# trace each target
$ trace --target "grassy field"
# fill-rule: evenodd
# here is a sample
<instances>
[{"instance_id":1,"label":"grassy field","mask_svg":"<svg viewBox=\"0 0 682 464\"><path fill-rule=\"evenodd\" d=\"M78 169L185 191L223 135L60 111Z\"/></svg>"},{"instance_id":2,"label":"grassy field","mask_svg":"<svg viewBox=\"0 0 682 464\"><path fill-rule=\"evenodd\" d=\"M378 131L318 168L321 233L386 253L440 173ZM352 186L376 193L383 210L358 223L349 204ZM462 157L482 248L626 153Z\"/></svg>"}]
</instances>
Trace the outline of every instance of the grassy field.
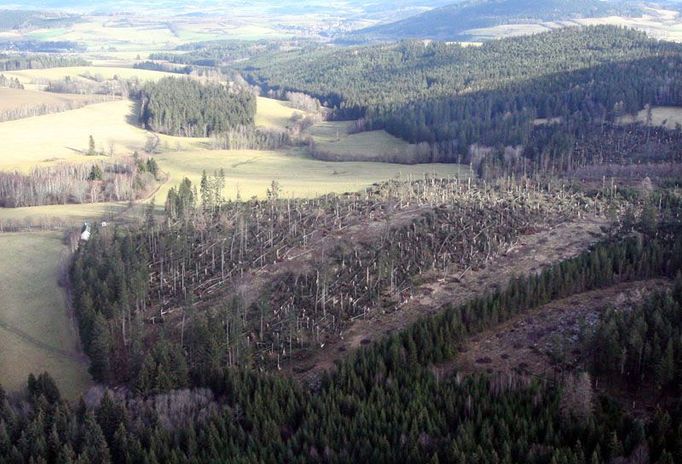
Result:
<instances>
[{"instance_id":1,"label":"grassy field","mask_svg":"<svg viewBox=\"0 0 682 464\"><path fill-rule=\"evenodd\" d=\"M109 220L125 211L129 205L123 201L113 203L75 204L14 208L0 208L0 233L4 230L19 227L27 228L54 227L64 228L77 226L83 223L99 219Z\"/></svg>"},{"instance_id":2,"label":"grassy field","mask_svg":"<svg viewBox=\"0 0 682 464\"><path fill-rule=\"evenodd\" d=\"M171 178L156 195L157 204L162 204L169 188L179 183L185 175L197 183L204 168L209 172L223 167L228 178L227 197L235 198L238 190L242 198L263 195L273 179L280 182L287 196L311 196L332 192L354 191L378 181L401 176L419 176L425 173L458 175L461 167L450 165L409 166L381 163L339 163L315 161L298 150L272 152L244 151L209 151L203 148L207 140L160 136L162 154L155 155L162 169L170 174ZM150 134L130 122L134 104L128 101L112 101L62 113L0 123L0 138L3 142L3 149L0 155L0 169L27 171L33 166L63 160L87 162L94 159L85 155L89 135L93 135L98 148L107 151L113 145L115 154L129 154L134 150L141 150ZM126 204L97 204L93 205L63 205L13 209L0 209L0 225L71 225L120 212ZM363 153L362 159L371 159L371 154L411 149L409 145L381 131L351 135L346 134L347 123L322 123L310 130L321 145L331 147L341 153ZM266 127L285 127L295 110L286 102L259 97L257 124ZM336 140L337 128L342 137Z\"/></svg>"},{"instance_id":3,"label":"grassy field","mask_svg":"<svg viewBox=\"0 0 682 464\"><path fill-rule=\"evenodd\" d=\"M38 164L60 160L88 161L90 158L83 155L87 151L89 135L93 135L98 150L108 153L112 147L115 155L129 154L136 150L141 151L151 134L134 124L134 104L126 99L90 105L76 110L13 121L0 123L0 138L3 142L0 154L0 170L18 170L25 171ZM284 102L259 97L257 124L270 127L284 127L295 111ZM160 150L167 151L193 150L203 147L208 139L175 137L160 135ZM49 98L52 94L38 93Z\"/></svg>"},{"instance_id":4,"label":"grassy field","mask_svg":"<svg viewBox=\"0 0 682 464\"><path fill-rule=\"evenodd\" d=\"M57 285L60 262L66 250L60 239L60 233L27 233L23 234L0 234L0 246L3 250L0 262L0 338L0 377L3 388L13 391L23 387L29 374L47 371L54 377L62 392L69 398L75 398L90 385L86 359L78 350L78 338L66 309L64 292Z\"/></svg>"},{"instance_id":5,"label":"grassy field","mask_svg":"<svg viewBox=\"0 0 682 464\"><path fill-rule=\"evenodd\" d=\"M325 155L325 159L345 161L365 161L395 159L409 160L416 154L416 147L382 130L356 133L351 135L350 130L353 123L342 121L340 122L323 122L312 127L308 131L315 141L317 150Z\"/></svg>"},{"instance_id":6,"label":"grassy field","mask_svg":"<svg viewBox=\"0 0 682 464\"><path fill-rule=\"evenodd\" d=\"M90 16L88 20L73 25L68 28L42 29L25 33L25 38L35 40L62 40L79 42L87 46L89 51L141 51L153 49L171 49L183 43L232 38L245 40L282 37L287 35L274 29L270 19L265 20L258 14L251 18L247 17L233 18L235 11L230 11L230 20L222 18L214 20L207 18L182 18L173 13L173 26L169 27L167 23L147 15L138 18L107 16ZM172 12L159 12L163 14Z\"/></svg>"},{"instance_id":7,"label":"grassy field","mask_svg":"<svg viewBox=\"0 0 682 464\"><path fill-rule=\"evenodd\" d=\"M36 40L62 40L79 42L84 44L91 50L136 50L144 48L171 48L183 42L172 33L170 29L161 23L147 25L141 24L133 25L124 23L125 19L121 21L112 20L107 17L93 17L88 21L75 24L67 29L43 29L30 32L26 37Z\"/></svg>"},{"instance_id":8,"label":"grassy field","mask_svg":"<svg viewBox=\"0 0 682 464\"><path fill-rule=\"evenodd\" d=\"M97 150L108 154L112 148L115 155L128 155L136 150L141 151L151 134L145 130L133 124L134 103L126 99L90 105L86 107L65 112L0 123L0 137L3 146L0 155L0 169L5 170L16 169L25 171L38 164L60 160L88 161L86 154L90 134L94 138ZM205 139L192 139L176 137L160 136L161 148L172 150L195 148L203 143Z\"/></svg>"},{"instance_id":9,"label":"grassy field","mask_svg":"<svg viewBox=\"0 0 682 464\"><path fill-rule=\"evenodd\" d=\"M387 163L361 162L346 162L342 163L319 161L310 158L301 151L293 150L286 152L240 151L216 151L201 150L193 152L184 152L163 154L157 158L162 169L170 174L172 180L157 193L157 204L163 201L169 188L179 183L185 176L197 184L204 168L210 173L223 167L226 178L226 197L235 199L238 193L244 200L256 195L262 199L273 180L278 181L285 197L312 197L331 192L339 193L359 190L379 181L395 178L421 177L425 174L437 174L443 176L465 176L468 170L460 165L446 164L403 165Z\"/></svg>"},{"instance_id":10,"label":"grassy field","mask_svg":"<svg viewBox=\"0 0 682 464\"><path fill-rule=\"evenodd\" d=\"M59 80L65 77L78 78L84 75L100 76L104 79L111 79L115 76L126 79L137 78L142 81L155 81L164 77L173 76L177 77L177 74L155 71L139 69L107 66L76 66L74 67L51 68L45 69L35 69L5 72L3 73L8 77L13 77L18 79L22 84L29 85L36 82L40 83L49 80Z\"/></svg>"},{"instance_id":11,"label":"grassy field","mask_svg":"<svg viewBox=\"0 0 682 464\"><path fill-rule=\"evenodd\" d=\"M0 88L0 112L14 110L27 107L32 107L44 105L49 106L54 106L87 101L93 99L90 96L82 95L60 94L27 90L4 88Z\"/></svg>"},{"instance_id":12,"label":"grassy field","mask_svg":"<svg viewBox=\"0 0 682 464\"><path fill-rule=\"evenodd\" d=\"M25 170L39 163L59 159L83 159L88 146L89 135L93 136L98 150L108 152L112 145L116 154L129 153L133 150L143 147L148 137L147 132L130 124L128 120L133 111L133 103L126 100L121 100L91 105L71 111L0 123L0 136L3 146L0 156L0 169L16 169Z\"/></svg>"},{"instance_id":13,"label":"grassy field","mask_svg":"<svg viewBox=\"0 0 682 464\"><path fill-rule=\"evenodd\" d=\"M664 126L669 129L675 129L677 124L682 125L682 107L653 107L651 111L651 123L655 126ZM626 124L636 122L647 123L647 110L642 110L636 115L630 115L624 116L619 119L619 122Z\"/></svg>"},{"instance_id":14,"label":"grassy field","mask_svg":"<svg viewBox=\"0 0 682 464\"><path fill-rule=\"evenodd\" d=\"M379 181L397 178L421 177L425 174L465 177L469 175L468 167L450 164L403 165L387 163L361 162L348 162L340 163L314 160L300 150L282 151L215 151L203 150L168 152L156 156L162 170L171 176L154 196L157 206L161 207L170 188L177 185L185 176L198 184L204 169L210 173L223 167L226 177L226 188L224 193L227 198L236 199L238 193L243 200L255 196L263 198L273 179L279 181L285 197L311 197L334 192L338 193L359 190ZM126 212L128 204L122 202L73 205L57 205L23 208L0 208L0 230L12 227L72 227L87 221L109 220Z\"/></svg>"},{"instance_id":15,"label":"grassy field","mask_svg":"<svg viewBox=\"0 0 682 464\"><path fill-rule=\"evenodd\" d=\"M284 128L288 125L293 114L298 113L302 113L302 111L292 108L288 102L268 98L258 97L257 108L257 112L255 122L257 126L266 127L270 128L275 127Z\"/></svg>"}]
</instances>

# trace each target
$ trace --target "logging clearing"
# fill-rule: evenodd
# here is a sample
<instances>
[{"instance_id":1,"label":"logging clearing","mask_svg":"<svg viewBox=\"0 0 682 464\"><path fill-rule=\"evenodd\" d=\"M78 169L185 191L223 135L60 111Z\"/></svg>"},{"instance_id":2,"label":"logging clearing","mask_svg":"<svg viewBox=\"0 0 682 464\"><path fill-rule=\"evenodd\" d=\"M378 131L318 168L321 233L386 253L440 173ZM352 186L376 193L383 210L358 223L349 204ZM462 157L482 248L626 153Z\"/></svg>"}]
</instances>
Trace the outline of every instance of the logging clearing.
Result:
<instances>
[{"instance_id":1,"label":"logging clearing","mask_svg":"<svg viewBox=\"0 0 682 464\"><path fill-rule=\"evenodd\" d=\"M171 191L165 204L166 220L158 225L149 214L144 226L119 236L108 229L96 230L88 244L77 253L72 272L77 304L90 309L90 301L98 298L86 271L103 251L120 249L121 262L101 271L107 273L128 268L124 293L107 300L111 307L98 308L109 320L114 346L123 349L136 337L154 340L160 330L178 335L178 343L204 323L211 336L202 336L200 343L220 337L227 365L258 365L303 372L311 369L311 357L327 345L345 339L355 322L402 312L423 290L425 285L445 276L455 282L485 267L504 252L510 253L521 237L571 221L605 214L601 202L561 189L553 192L531 183L515 186L485 186L466 181L428 177L410 182L387 181L356 194L330 195L309 199L285 199L277 182L272 182L265 199L239 203L225 202L221 195L225 179L223 173L202 177L198 194L188 179ZM573 246L577 254L600 233L588 228ZM561 247L539 262L547 263L573 252ZM80 327L87 332L93 313L87 308ZM111 367L129 372L130 366L123 364Z\"/></svg>"}]
</instances>

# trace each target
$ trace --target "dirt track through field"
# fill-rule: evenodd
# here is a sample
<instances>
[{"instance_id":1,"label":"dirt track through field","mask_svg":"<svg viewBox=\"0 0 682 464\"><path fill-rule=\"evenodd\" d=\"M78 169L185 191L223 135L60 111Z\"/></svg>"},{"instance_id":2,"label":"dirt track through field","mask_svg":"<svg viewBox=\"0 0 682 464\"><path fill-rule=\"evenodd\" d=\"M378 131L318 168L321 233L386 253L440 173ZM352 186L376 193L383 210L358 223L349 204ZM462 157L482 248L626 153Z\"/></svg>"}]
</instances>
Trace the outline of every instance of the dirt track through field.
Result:
<instances>
[{"instance_id":1,"label":"dirt track through field","mask_svg":"<svg viewBox=\"0 0 682 464\"><path fill-rule=\"evenodd\" d=\"M18 328L0 320L0 329L1 329L40 349L49 353L73 360L79 362L86 361L87 359L85 355L56 348L42 341L35 338Z\"/></svg>"}]
</instances>

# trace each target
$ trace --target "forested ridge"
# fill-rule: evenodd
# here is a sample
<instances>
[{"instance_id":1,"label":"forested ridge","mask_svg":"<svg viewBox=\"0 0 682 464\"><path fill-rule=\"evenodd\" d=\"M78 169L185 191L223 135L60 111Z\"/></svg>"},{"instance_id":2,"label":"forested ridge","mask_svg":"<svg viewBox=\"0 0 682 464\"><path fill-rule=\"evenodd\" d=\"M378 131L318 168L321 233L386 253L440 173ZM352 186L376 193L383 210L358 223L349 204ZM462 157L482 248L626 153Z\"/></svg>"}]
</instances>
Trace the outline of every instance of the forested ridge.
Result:
<instances>
[{"instance_id":1,"label":"forested ridge","mask_svg":"<svg viewBox=\"0 0 682 464\"><path fill-rule=\"evenodd\" d=\"M550 21L565 21L576 18L589 18L611 16L641 16L645 10L640 4L634 2L601 0L574 0L569 2L561 0L544 0L540 2L530 2L523 0L469 0L442 7L392 23L378 25L352 32L348 37L353 39L396 40L407 38L450 40L470 40L472 35L476 33L473 29L493 27L506 24L531 23Z\"/></svg>"},{"instance_id":2,"label":"forested ridge","mask_svg":"<svg viewBox=\"0 0 682 464\"><path fill-rule=\"evenodd\" d=\"M473 144L492 146L527 146L536 142L536 126L532 123L539 118L556 121L557 130L572 138L589 134L605 124L611 124L617 117L642 110L647 105L680 105L682 96L681 82L682 58L680 45L648 39L644 33L613 27L600 26L583 28L568 28L527 37L505 39L484 44L480 47L465 47L453 43L405 41L398 44L350 48L330 48L313 51L295 51L253 60L243 68L251 80L267 88L296 90L308 93L335 108L337 118L359 119L359 129L385 129L390 133L413 143L427 143L432 149L428 161L463 161ZM563 148L553 144L548 151L560 151L563 156L574 147L569 143Z\"/></svg>"},{"instance_id":3,"label":"forested ridge","mask_svg":"<svg viewBox=\"0 0 682 464\"><path fill-rule=\"evenodd\" d=\"M150 60L162 60L177 64L200 66L211 66L215 67L228 66L253 57L275 53L285 49L298 48L302 46L315 46L314 41L298 40L264 40L252 41L230 40L215 40L217 41L200 42L181 45L176 48L174 52L156 52L149 55Z\"/></svg>"},{"instance_id":4,"label":"forested ridge","mask_svg":"<svg viewBox=\"0 0 682 464\"><path fill-rule=\"evenodd\" d=\"M60 27L67 27L83 20L81 16L63 13L40 11L4 9L0 11L0 31L8 31L26 29L55 28Z\"/></svg>"},{"instance_id":5,"label":"forested ridge","mask_svg":"<svg viewBox=\"0 0 682 464\"><path fill-rule=\"evenodd\" d=\"M256 97L251 93L242 89L214 83L203 83L190 78L181 79L169 77L154 83L147 83L140 92L141 107L140 118L145 127L156 132L172 135L192 137L207 137L211 135L223 133L241 126L253 126L256 109Z\"/></svg>"},{"instance_id":6,"label":"forested ridge","mask_svg":"<svg viewBox=\"0 0 682 464\"><path fill-rule=\"evenodd\" d=\"M329 47L311 52L307 50L295 50L252 60L245 64L245 70L252 76L270 87L285 87L306 92L341 110L342 115L358 116L367 108L497 89L516 81L590 68L601 64L630 61L661 56L678 56L682 49L681 45L649 39L643 32L614 27L596 26L583 28L565 28L553 32L489 42L479 47L442 42L404 41L394 44L344 48Z\"/></svg>"}]
</instances>

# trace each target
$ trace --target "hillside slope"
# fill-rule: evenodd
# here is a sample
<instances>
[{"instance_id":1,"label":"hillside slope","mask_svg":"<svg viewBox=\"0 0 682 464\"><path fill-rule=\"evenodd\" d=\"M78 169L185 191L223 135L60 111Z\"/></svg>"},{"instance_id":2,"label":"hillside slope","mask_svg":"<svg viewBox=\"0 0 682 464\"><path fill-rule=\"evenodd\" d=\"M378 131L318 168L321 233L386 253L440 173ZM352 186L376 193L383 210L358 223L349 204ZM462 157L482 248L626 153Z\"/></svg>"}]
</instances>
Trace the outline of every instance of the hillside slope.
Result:
<instances>
[{"instance_id":1,"label":"hillside slope","mask_svg":"<svg viewBox=\"0 0 682 464\"><path fill-rule=\"evenodd\" d=\"M351 35L357 38L388 40L411 38L425 38L445 40L466 40L471 38L471 30L509 24L532 22L554 21L622 15L623 16L641 16L644 11L642 6L628 1L602 0L545 0L541 2L534 2L526 0L467 0L429 11L394 23L379 25L357 31Z\"/></svg>"}]
</instances>

